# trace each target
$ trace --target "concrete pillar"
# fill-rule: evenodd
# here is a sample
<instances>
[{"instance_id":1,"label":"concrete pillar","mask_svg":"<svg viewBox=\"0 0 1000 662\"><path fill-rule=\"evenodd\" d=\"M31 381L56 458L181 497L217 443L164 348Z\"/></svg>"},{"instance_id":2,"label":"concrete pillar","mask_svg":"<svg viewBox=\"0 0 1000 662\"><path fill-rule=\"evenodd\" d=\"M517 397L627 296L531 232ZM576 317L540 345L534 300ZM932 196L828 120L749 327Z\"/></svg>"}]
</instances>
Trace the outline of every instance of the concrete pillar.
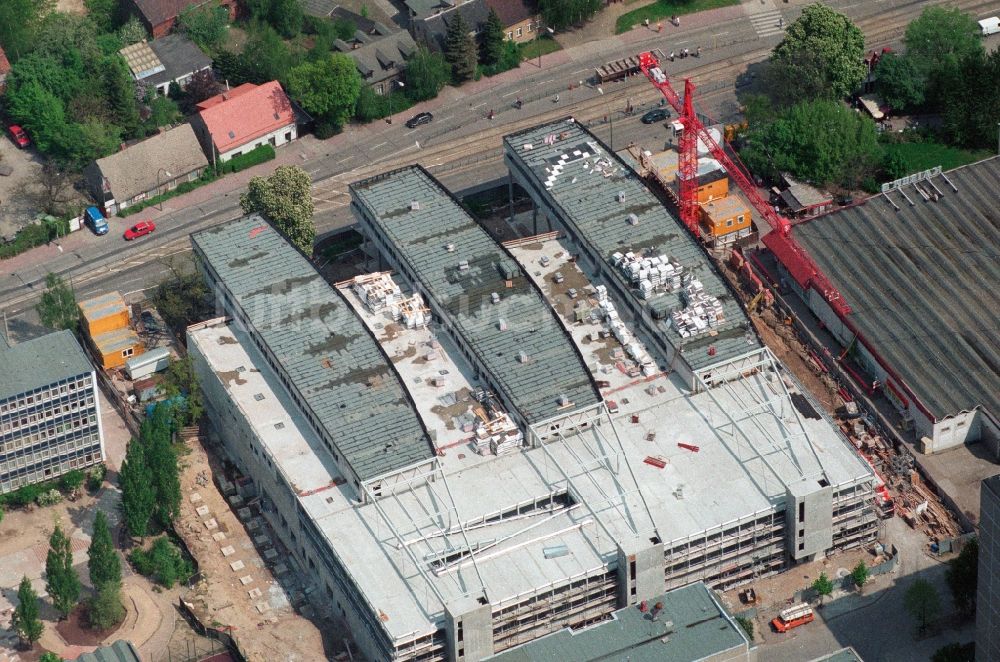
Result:
<instances>
[{"instance_id":1,"label":"concrete pillar","mask_svg":"<svg viewBox=\"0 0 1000 662\"><path fill-rule=\"evenodd\" d=\"M448 662L458 662L479 660L494 654L493 639L492 606L482 597L469 597L453 600L445 606Z\"/></svg>"},{"instance_id":2,"label":"concrete pillar","mask_svg":"<svg viewBox=\"0 0 1000 662\"><path fill-rule=\"evenodd\" d=\"M790 484L786 490L786 540L790 557L797 561L809 559L823 553L832 547L832 504L832 488L826 480L813 477Z\"/></svg>"},{"instance_id":3,"label":"concrete pillar","mask_svg":"<svg viewBox=\"0 0 1000 662\"><path fill-rule=\"evenodd\" d=\"M638 603L643 600L651 600L660 596L665 592L665 562L663 544L656 537L649 539L643 538L619 543L617 552L618 592L618 607L621 608Z\"/></svg>"}]
</instances>

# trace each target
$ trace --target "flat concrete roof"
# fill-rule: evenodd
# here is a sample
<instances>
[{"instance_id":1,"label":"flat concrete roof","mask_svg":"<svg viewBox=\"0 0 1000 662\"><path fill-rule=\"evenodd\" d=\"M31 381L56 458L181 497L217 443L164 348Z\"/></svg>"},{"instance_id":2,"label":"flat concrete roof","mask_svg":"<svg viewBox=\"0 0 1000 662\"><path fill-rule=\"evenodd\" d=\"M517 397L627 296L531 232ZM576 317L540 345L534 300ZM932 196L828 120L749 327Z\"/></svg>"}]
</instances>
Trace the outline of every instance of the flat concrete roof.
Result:
<instances>
[{"instance_id":1,"label":"flat concrete roof","mask_svg":"<svg viewBox=\"0 0 1000 662\"><path fill-rule=\"evenodd\" d=\"M569 660L627 660L631 662L688 662L707 659L725 652L749 649L750 645L742 629L703 583L699 582L682 588L675 589L646 602L650 611L642 612L637 604L615 611L608 620L581 630L565 629L508 650L486 659L490 662L563 662ZM662 603L662 611L653 619L651 610L656 603Z\"/></svg>"},{"instance_id":2,"label":"flat concrete roof","mask_svg":"<svg viewBox=\"0 0 1000 662\"><path fill-rule=\"evenodd\" d=\"M254 328L315 418L360 478L366 480L434 458L429 438L404 387L378 344L339 294L324 280L311 263L258 215L252 215L193 234L192 242L221 282L229 289L243 313L240 321Z\"/></svg>"},{"instance_id":3,"label":"flat concrete roof","mask_svg":"<svg viewBox=\"0 0 1000 662\"><path fill-rule=\"evenodd\" d=\"M794 226L793 234L851 307L850 320L937 419L981 406L1000 419L1000 277L1000 225L996 217L1000 201L1000 157L993 157L878 196ZM939 199L926 200L916 187Z\"/></svg>"},{"instance_id":4,"label":"flat concrete roof","mask_svg":"<svg viewBox=\"0 0 1000 662\"><path fill-rule=\"evenodd\" d=\"M456 332L479 358L501 391L530 425L599 403L601 398L581 358L544 299L507 251L493 240L446 189L420 167L414 166L387 173L350 185L355 205L362 207L403 263L409 266L422 288L454 322ZM527 362L519 361L520 352L527 353ZM562 395L572 404L560 405ZM498 304L490 299L496 294Z\"/></svg>"},{"instance_id":5,"label":"flat concrete roof","mask_svg":"<svg viewBox=\"0 0 1000 662\"><path fill-rule=\"evenodd\" d=\"M570 118L546 124L505 136L505 158L530 180L532 186L548 198L560 214L560 220L606 262L608 277L617 279L623 289L630 292L638 305L644 308L661 300L668 300L671 309L683 309L682 290L658 294L645 301L612 263L612 254L651 249L653 255L663 254L676 260L703 284L705 293L717 297L722 304L725 321L716 328L717 335L705 333L683 339L667 319L657 320L649 316L649 324L675 347L683 349L685 361L696 371L760 350L762 346L750 326L744 311L697 241L649 190L637 174L594 135ZM637 216L637 224L629 223L629 214ZM618 193L624 193L624 202L618 202Z\"/></svg>"}]
</instances>

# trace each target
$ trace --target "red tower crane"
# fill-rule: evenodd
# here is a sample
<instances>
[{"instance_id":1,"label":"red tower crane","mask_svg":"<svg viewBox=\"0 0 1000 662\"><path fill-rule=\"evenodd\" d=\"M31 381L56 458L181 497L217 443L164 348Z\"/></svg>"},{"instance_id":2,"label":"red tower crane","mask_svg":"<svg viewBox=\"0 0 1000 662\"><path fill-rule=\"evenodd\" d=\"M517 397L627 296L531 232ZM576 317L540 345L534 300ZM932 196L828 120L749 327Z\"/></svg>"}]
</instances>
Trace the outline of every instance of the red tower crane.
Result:
<instances>
[{"instance_id":1,"label":"red tower crane","mask_svg":"<svg viewBox=\"0 0 1000 662\"><path fill-rule=\"evenodd\" d=\"M694 85L686 78L683 102L674 90L655 56L650 51L639 55L640 69L678 114L683 130L680 138L678 167L680 212L682 223L697 236L698 218L697 189L697 147L699 140L741 190L758 215L767 221L772 230L762 240L787 268L790 274L803 289L814 288L821 293L834 310L844 315L851 312L849 305L817 267L809 255L799 246L790 233L791 221L776 212L761 196L745 168L735 155L731 156L710 134L694 112L693 105Z\"/></svg>"}]
</instances>

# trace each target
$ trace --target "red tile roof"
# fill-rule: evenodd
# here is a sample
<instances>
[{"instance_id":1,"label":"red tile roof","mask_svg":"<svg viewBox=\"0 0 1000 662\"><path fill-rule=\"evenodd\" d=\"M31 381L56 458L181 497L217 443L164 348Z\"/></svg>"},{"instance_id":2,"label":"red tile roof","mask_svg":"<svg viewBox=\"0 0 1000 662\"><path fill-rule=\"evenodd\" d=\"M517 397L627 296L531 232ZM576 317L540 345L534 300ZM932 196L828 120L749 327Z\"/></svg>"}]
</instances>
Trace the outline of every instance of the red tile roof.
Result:
<instances>
[{"instance_id":1,"label":"red tile roof","mask_svg":"<svg viewBox=\"0 0 1000 662\"><path fill-rule=\"evenodd\" d=\"M2 47L0 47L0 76L7 74L11 71L11 65Z\"/></svg>"},{"instance_id":2,"label":"red tile roof","mask_svg":"<svg viewBox=\"0 0 1000 662\"><path fill-rule=\"evenodd\" d=\"M295 116L288 98L276 80L258 86L251 83L244 84L199 103L197 107L217 149L221 154L294 122Z\"/></svg>"}]
</instances>

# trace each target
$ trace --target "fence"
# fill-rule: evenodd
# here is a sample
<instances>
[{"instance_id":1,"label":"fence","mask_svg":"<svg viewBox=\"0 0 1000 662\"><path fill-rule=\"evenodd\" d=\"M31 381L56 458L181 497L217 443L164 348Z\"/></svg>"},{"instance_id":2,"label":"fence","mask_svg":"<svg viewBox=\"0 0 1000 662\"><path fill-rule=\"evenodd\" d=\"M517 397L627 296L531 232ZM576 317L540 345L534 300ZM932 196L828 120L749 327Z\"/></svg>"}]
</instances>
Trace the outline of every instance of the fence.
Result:
<instances>
[{"instance_id":1,"label":"fence","mask_svg":"<svg viewBox=\"0 0 1000 662\"><path fill-rule=\"evenodd\" d=\"M246 662L246 657L242 654L236 637L226 631L203 625L191 608L192 607L182 599L178 598L178 610L195 632L222 645L235 662Z\"/></svg>"},{"instance_id":2,"label":"fence","mask_svg":"<svg viewBox=\"0 0 1000 662\"><path fill-rule=\"evenodd\" d=\"M898 564L898 549L892 544L890 551L891 556L882 563L877 565L868 567L869 577L884 575L894 571ZM812 602L820 599L820 595L810 586L797 591L792 598L792 602L796 603L801 602ZM848 574L843 577L838 577L830 578L834 590L849 591L857 587L852 577Z\"/></svg>"}]
</instances>

